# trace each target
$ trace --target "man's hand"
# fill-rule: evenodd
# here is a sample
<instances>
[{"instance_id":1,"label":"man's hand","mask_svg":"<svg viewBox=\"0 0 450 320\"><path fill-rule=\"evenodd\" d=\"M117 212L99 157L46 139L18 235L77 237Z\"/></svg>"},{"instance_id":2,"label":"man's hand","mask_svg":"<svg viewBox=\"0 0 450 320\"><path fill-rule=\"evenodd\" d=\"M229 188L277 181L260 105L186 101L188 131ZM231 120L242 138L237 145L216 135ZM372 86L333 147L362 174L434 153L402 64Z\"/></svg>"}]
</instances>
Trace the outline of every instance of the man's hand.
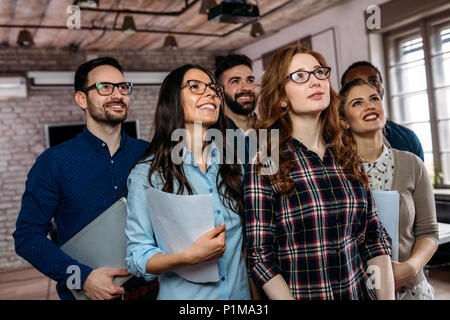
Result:
<instances>
[{"instance_id":1,"label":"man's hand","mask_svg":"<svg viewBox=\"0 0 450 320\"><path fill-rule=\"evenodd\" d=\"M124 293L123 287L118 286L114 284L113 280L115 276L126 276L130 274L126 269L98 268L94 270L90 273L83 286L84 293L88 298L90 300L110 300L118 297Z\"/></svg>"}]
</instances>

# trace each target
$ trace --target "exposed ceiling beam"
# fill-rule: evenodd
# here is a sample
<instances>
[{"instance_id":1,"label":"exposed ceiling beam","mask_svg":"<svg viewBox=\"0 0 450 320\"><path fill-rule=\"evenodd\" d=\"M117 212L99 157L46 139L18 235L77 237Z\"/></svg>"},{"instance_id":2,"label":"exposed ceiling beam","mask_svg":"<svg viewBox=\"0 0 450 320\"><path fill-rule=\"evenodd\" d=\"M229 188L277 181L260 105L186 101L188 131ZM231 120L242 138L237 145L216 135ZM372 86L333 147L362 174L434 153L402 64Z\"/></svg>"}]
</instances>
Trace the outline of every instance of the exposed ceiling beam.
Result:
<instances>
[{"instance_id":1,"label":"exposed ceiling beam","mask_svg":"<svg viewBox=\"0 0 450 320\"><path fill-rule=\"evenodd\" d=\"M151 29L137 29L136 32L151 33L157 33L179 35L185 35L207 37L214 37L221 38L226 37L231 34L242 29L256 21L252 21L243 24L227 32L221 34L207 33L186 32L180 31L163 30ZM51 25L10 25L0 24L0 28L36 28L59 29L67 29L67 26ZM122 31L122 29L115 27L111 28L92 26L90 27L83 27L79 30L100 30L105 32L108 31ZM258 20L260 20L265 17L273 13L296 0L287 0L287 1L269 11L262 15ZM122 9L124 10L106 9L101 9L102 12L109 12L117 14L116 19L120 13L131 13L132 15L132 10ZM193 5L197 0L193 0L195 1L188 5ZM187 0L185 5L189 4ZM143 11L140 12L143 14L149 14L147 13L142 13Z\"/></svg>"},{"instance_id":2,"label":"exposed ceiling beam","mask_svg":"<svg viewBox=\"0 0 450 320\"><path fill-rule=\"evenodd\" d=\"M126 14L133 14L150 15L173 16L178 16L182 14L189 9L199 1L200 0L194 0L190 2L187 0L185 0L185 7L178 11L163 12L155 11L132 10L126 9L117 9L95 8L88 8L80 7L81 12L82 11L91 11L100 12ZM74 5L79 5L77 4L81 1L77 0L74 3Z\"/></svg>"},{"instance_id":3,"label":"exposed ceiling beam","mask_svg":"<svg viewBox=\"0 0 450 320\"><path fill-rule=\"evenodd\" d=\"M224 35L218 34L199 33L191 32L173 31L167 30L145 29L137 29L136 32L158 33L169 34L190 35L194 36L215 37L221 37ZM69 30L67 26L55 25L11 25L0 24L0 28L20 28L24 29L29 28L57 29L64 29ZM75 29L69 31L97 30L114 31L122 31L122 28L105 28L93 26L89 27L83 27L79 30Z\"/></svg>"}]
</instances>

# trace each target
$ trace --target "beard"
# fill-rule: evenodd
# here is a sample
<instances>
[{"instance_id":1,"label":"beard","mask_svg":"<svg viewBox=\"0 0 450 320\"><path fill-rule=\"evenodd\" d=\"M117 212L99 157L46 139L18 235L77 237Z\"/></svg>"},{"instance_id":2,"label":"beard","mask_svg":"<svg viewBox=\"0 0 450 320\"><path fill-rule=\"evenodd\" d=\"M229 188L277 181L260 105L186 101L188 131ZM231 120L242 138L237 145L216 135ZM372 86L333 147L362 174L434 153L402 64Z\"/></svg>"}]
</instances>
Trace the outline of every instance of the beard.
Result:
<instances>
[{"instance_id":1,"label":"beard","mask_svg":"<svg viewBox=\"0 0 450 320\"><path fill-rule=\"evenodd\" d=\"M103 123L114 126L121 123L125 121L127 117L128 105L121 100L116 100L108 102L103 104L101 108L97 107L88 99L87 102L89 113L94 120L98 122ZM123 113L116 112L108 107L114 105L120 105L125 109Z\"/></svg>"},{"instance_id":2,"label":"beard","mask_svg":"<svg viewBox=\"0 0 450 320\"><path fill-rule=\"evenodd\" d=\"M248 115L252 113L255 109L256 108L255 95L253 92L249 91L243 91L235 94L234 98L229 95L226 93L224 93L226 103L229 108L233 113L241 115ZM254 98L252 99L254 100L250 101L246 102L242 104L237 101L238 98L243 95L248 95Z\"/></svg>"}]
</instances>

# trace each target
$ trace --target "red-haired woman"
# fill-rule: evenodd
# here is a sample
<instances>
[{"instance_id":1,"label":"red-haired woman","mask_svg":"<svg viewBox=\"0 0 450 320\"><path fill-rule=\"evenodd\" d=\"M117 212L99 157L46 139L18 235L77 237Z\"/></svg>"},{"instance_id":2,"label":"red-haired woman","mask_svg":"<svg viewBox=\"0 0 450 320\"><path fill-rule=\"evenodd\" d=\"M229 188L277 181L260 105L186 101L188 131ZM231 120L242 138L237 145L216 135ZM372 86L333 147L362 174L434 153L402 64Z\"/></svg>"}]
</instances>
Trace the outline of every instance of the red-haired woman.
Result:
<instances>
[{"instance_id":1,"label":"red-haired woman","mask_svg":"<svg viewBox=\"0 0 450 320\"><path fill-rule=\"evenodd\" d=\"M264 174L267 164L257 159L246 169L244 190L248 267L253 281L263 288L269 299L394 299L394 283L390 258L391 250L389 237L377 218L376 211L368 185L368 178L361 170L361 165L354 146L343 136L338 113L339 99L329 82L330 69L322 56L314 51L307 51L297 44L282 48L277 52L263 77L259 101L260 115L256 129L279 129L279 145L268 136L267 150L279 147L279 165L268 175ZM371 265L372 277L365 270Z\"/></svg>"}]
</instances>

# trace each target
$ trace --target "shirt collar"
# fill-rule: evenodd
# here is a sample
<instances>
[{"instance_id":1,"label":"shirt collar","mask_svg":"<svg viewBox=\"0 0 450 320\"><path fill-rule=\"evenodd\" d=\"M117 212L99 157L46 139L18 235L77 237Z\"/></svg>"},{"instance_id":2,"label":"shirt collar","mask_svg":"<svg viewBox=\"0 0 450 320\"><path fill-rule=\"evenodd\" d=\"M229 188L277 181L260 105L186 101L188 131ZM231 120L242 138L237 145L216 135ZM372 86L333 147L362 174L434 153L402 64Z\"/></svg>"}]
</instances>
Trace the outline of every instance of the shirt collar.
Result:
<instances>
[{"instance_id":1,"label":"shirt collar","mask_svg":"<svg viewBox=\"0 0 450 320\"><path fill-rule=\"evenodd\" d=\"M235 123L230 117L226 117L227 122L229 130L230 129L232 129L237 130L237 129L242 131ZM252 116L254 119L254 123L256 123L257 119L257 115L254 111L252 114Z\"/></svg>"},{"instance_id":2,"label":"shirt collar","mask_svg":"<svg viewBox=\"0 0 450 320\"><path fill-rule=\"evenodd\" d=\"M289 144L289 142L283 147L284 151L289 151L294 152L300 149L303 151L305 151L309 149L301 142L293 137L291 137L290 142ZM332 143L326 141L325 139L326 149L332 147Z\"/></svg>"},{"instance_id":3,"label":"shirt collar","mask_svg":"<svg viewBox=\"0 0 450 320\"><path fill-rule=\"evenodd\" d=\"M214 141L212 141L207 147L207 151L208 155L207 159L207 169L210 165L215 164L220 164L221 154ZM194 157L191 151L185 146L184 146L182 150L182 156L181 154L182 162L185 164L194 165Z\"/></svg>"},{"instance_id":4,"label":"shirt collar","mask_svg":"<svg viewBox=\"0 0 450 320\"><path fill-rule=\"evenodd\" d=\"M103 148L107 146L107 143L102 140L89 131L86 126L85 126L83 131L81 135L86 141L94 147L97 148ZM120 145L118 149L118 151L122 149L125 145L127 141L127 135L125 134L125 130L121 130L121 138Z\"/></svg>"},{"instance_id":5,"label":"shirt collar","mask_svg":"<svg viewBox=\"0 0 450 320\"><path fill-rule=\"evenodd\" d=\"M233 130L239 129L235 123L231 118L227 117L226 118L228 127L231 129L235 129Z\"/></svg>"},{"instance_id":6,"label":"shirt collar","mask_svg":"<svg viewBox=\"0 0 450 320\"><path fill-rule=\"evenodd\" d=\"M391 150L384 144L383 145L383 150L380 156L372 163L368 163L367 165L368 169L375 168L380 172L384 173L386 170L389 163L390 159Z\"/></svg>"}]
</instances>

